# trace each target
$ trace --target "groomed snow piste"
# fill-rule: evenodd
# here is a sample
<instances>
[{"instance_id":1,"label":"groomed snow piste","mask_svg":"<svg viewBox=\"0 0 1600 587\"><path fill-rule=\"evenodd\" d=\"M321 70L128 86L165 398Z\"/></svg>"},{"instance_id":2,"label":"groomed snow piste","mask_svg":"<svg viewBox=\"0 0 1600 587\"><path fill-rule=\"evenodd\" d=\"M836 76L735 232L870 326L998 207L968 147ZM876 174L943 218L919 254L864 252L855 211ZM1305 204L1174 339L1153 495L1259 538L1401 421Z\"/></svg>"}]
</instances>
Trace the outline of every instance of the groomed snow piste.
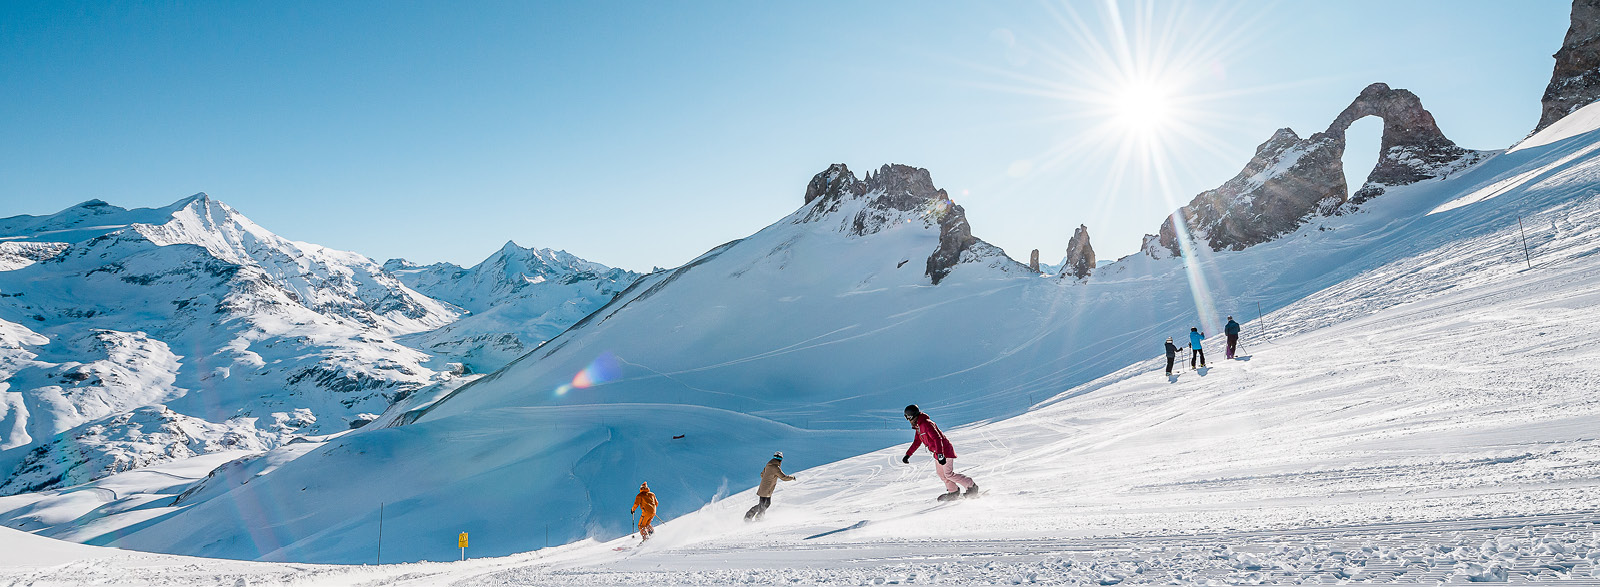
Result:
<instances>
[{"instance_id":1,"label":"groomed snow piste","mask_svg":"<svg viewBox=\"0 0 1600 587\"><path fill-rule=\"evenodd\" d=\"M1214 280L1232 284L1268 274L1285 303L1246 325L1245 351L1229 362L1213 347L1211 368L1164 378L1155 354L1170 327L1138 333L1123 352L1142 355L1085 383L1061 387L996 418L972 421L958 413L999 399L923 403L956 442L959 467L989 491L984 498L938 506L931 499L942 491L924 454L900 465L904 444L790 472L800 480L780 485L766 521L746 525L740 516L755 500L750 490L716 498L660 525L655 539L590 540L497 558L368 567L221 561L96 549L5 531L0 542L22 556L0 571L7 579L28 584L572 584L1078 584L1544 580L1600 578L1600 326L1600 166L1592 130L1490 159L1449 179L1393 189L1355 215L1323 219L1279 241L1201 261ZM386 476L348 490L435 474L440 451L482 480L510 480L496 470L541 470L506 441L527 434L580 437L596 430L573 419L600 417L663 422L621 447L663 446L657 452L591 466L656 470L669 465L751 486L764 460L724 450L681 453L659 435L686 424L761 454L778 448L802 464L815 453L911 437L907 427L774 428L771 417L703 406L549 401L510 405L456 399L413 424L287 447L243 466L276 489L315 479L313 472L357 461L351 451L387 450L360 458ZM228 522L222 507L249 521L243 507L297 508L271 491L244 494L136 470L78 487L0 499L8 527L46 514L79 519L60 528L102 523L89 542L118 543L164 527L148 521L162 516L210 523L153 535L197 540ZM527 521L543 506L511 488L462 496L454 525L441 500L410 505L426 515L385 531L384 552L418 553L437 562L456 557L455 535L472 521L495 517ZM475 531L469 554L542 541L539 527L525 524L516 533ZM1123 271L1157 284L1183 278L1182 260L1131 259ZM169 503L192 487L234 496L203 501L213 515ZM978 297L1014 288L1007 279L961 281L959 269L951 278ZM1494 196L1438 210L1483 188L1519 175L1527 178ZM330 529L349 553L377 548L356 540L356 526ZM1284 275L1338 275L1298 295ZM1102 268L1108 295L1119 293L1115 264Z\"/></svg>"}]
</instances>

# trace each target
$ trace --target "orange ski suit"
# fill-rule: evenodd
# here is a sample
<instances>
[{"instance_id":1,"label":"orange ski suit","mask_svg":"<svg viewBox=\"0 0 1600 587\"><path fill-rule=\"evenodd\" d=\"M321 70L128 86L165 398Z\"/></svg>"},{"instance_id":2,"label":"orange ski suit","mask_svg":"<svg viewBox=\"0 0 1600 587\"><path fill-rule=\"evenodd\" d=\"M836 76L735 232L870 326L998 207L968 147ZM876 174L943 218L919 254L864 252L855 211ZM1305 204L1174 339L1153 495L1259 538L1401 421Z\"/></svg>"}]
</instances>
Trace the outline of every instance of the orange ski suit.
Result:
<instances>
[{"instance_id":1,"label":"orange ski suit","mask_svg":"<svg viewBox=\"0 0 1600 587\"><path fill-rule=\"evenodd\" d=\"M638 525L639 531L645 535L650 533L650 526L656 511L658 504L655 494L650 491L646 484L641 484L640 492L636 497L632 510L637 510L640 514Z\"/></svg>"}]
</instances>

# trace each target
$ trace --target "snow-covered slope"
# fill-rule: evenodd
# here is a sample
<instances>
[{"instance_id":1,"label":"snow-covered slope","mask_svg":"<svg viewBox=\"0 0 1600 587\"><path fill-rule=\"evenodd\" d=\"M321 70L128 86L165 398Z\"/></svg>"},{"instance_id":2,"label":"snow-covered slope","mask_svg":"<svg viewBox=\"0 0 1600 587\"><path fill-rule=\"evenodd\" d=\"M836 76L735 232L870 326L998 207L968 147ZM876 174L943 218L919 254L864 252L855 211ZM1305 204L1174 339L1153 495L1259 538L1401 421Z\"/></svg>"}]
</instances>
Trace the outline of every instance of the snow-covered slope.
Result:
<instances>
[{"instance_id":1,"label":"snow-covered slope","mask_svg":"<svg viewBox=\"0 0 1600 587\"><path fill-rule=\"evenodd\" d=\"M639 274L590 262L560 250L523 248L510 241L479 264L467 269L446 262L423 266L392 258L384 266L408 286L435 299L445 301L467 310L470 314L442 328L406 336L401 341L434 355L434 365L459 362L470 372L492 372L549 339L604 304L638 278Z\"/></svg>"},{"instance_id":2,"label":"snow-covered slope","mask_svg":"<svg viewBox=\"0 0 1600 587\"><path fill-rule=\"evenodd\" d=\"M262 228L224 204L199 193L164 208L126 210L95 200L47 217L20 216L0 220L4 265L0 272L0 449L1 494L66 486L122 470L197 453L274 446L294 436L346 430L366 412L381 413L392 400L440 379L422 364L427 356L394 342L393 336L445 325L458 311L409 289L367 257L285 239Z\"/></svg>"},{"instance_id":3,"label":"snow-covered slope","mask_svg":"<svg viewBox=\"0 0 1600 587\"><path fill-rule=\"evenodd\" d=\"M1248 323L1242 358L1164 378L1158 358L1146 359L1046 398L1016 417L952 428L955 412L929 409L953 437L961 468L989 490L982 499L938 507L931 498L942 491L924 454L902 466L904 444L820 466L786 466L799 480L779 485L773 508L759 525L740 520L753 491L730 494L662 524L650 543L628 550L638 539L578 543L500 558L376 567L276 566L108 553L87 548L62 554L62 546L0 532L8 548L85 560L48 569L17 561L0 572L12 580L86 582L113 572L132 581L350 584L603 585L807 584L1234 584L1589 580L1599 577L1600 440L1593 434L1600 401L1591 391L1600 369L1593 319L1600 301L1600 200L1593 175L1583 181L1554 181L1451 212L1405 219L1391 246L1409 250ZM456 531L471 532L469 555L495 553L505 541L542 546L542 527L488 525L474 511L517 517L548 502L510 490L480 489L517 449L495 445L513 438L532 445L586 407L490 411L471 433L459 417L355 434L334 442L280 448L281 459L245 472L254 487L316 458L323 468L361 462L354 454L382 449L389 482L433 470L401 456L429 441L482 472L457 485L435 470L421 481L458 506L422 525L385 526L384 559L454 560ZM132 471L76 490L0 498L4 525L72 527L57 520L85 516L74 539L118 543L114 529L168 514L157 496L176 494L181 482ZM1444 185L1431 194L1395 190L1418 212L1474 187ZM628 460L597 457L591 466L638 467L641 460L697 457L694 446ZM1552 150L1513 162L1477 184L1570 154ZM722 466L753 481L764 460L742 456ZM425 502L390 503L389 525L429 506ZM278 508L293 503L258 491L236 503ZM814 450L816 436L786 439L786 455ZM366 536L343 534L367 550L366 563L376 554L376 527ZM1534 221L1524 259L1515 214ZM1600 159L1567 168L1567 178L1600 172ZM656 420L682 419L682 413L635 405ZM273 545L284 536L260 526L252 540ZM535 483L545 462L516 463ZM911 435L903 426L887 432L901 442ZM292 480L325 491L309 474ZM525 427L502 434L490 432L509 423ZM627 418L619 405L607 417Z\"/></svg>"},{"instance_id":4,"label":"snow-covered slope","mask_svg":"<svg viewBox=\"0 0 1600 587\"><path fill-rule=\"evenodd\" d=\"M795 468L818 465L905 440L900 407L918 402L948 428L1017 416L1052 397L1158 354L1161 340L1195 325L1214 334L1223 315L1251 318L1258 305L1268 313L1314 295L1332 296L1317 313L1293 322L1268 319L1249 326L1283 335L1370 315L1386 300L1396 303L1471 284L1481 273L1465 272L1454 282L1423 270L1438 265L1505 266L1520 244L1504 238L1520 214L1531 225L1554 221L1557 234L1529 233L1535 262L1591 241L1558 239L1566 231L1594 235L1593 158L1584 150L1598 138L1592 134L1494 157L1467 170L1393 189L1351 214L1310 218L1297 232L1244 250L1159 259L1141 254L1098 268L1088 281L1041 279L980 241L963 241L948 221L949 200L881 189L921 183L881 174L870 185L835 168L818 175L802 209L750 237L717 248L681 268L648 276L535 352L453 393L420 394L388 413L382 423L334 440L245 483L213 479L204 488L205 500L176 505L161 521L121 535L114 543L140 549L233 557L322 561L365 561L380 502L390 504L384 528L416 536L455 526L485 535L485 554L510 553L541 545L547 522L554 541L619 534L629 523L625 510L640 480L657 489L667 519L692 511L722 492L753 486L753 472L772 450L784 450ZM1441 204L1477 188L1560 161L1558 168L1495 199L1429 215ZM1411 283L1407 296L1335 295L1356 283ZM436 546L421 542L395 545L396 560L439 557ZM271 504L280 511L271 522L239 518L242 504ZM939 284L931 283L941 251L961 251Z\"/></svg>"}]
</instances>

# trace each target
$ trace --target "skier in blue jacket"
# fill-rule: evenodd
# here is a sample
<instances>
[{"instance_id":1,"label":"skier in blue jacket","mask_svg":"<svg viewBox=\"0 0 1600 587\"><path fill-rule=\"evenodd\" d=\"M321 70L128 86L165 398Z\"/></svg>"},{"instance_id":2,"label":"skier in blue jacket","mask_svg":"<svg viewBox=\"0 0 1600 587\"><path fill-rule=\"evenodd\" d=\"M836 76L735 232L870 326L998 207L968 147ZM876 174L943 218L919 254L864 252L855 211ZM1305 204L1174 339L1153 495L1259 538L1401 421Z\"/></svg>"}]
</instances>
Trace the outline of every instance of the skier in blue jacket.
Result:
<instances>
[{"instance_id":1,"label":"skier in blue jacket","mask_svg":"<svg viewBox=\"0 0 1600 587\"><path fill-rule=\"evenodd\" d=\"M1202 344L1202 340L1206 337L1203 332L1199 332L1197 328L1192 327L1190 335L1191 361L1191 368L1195 368L1195 363L1198 358L1199 367L1205 367L1205 359Z\"/></svg>"}]
</instances>

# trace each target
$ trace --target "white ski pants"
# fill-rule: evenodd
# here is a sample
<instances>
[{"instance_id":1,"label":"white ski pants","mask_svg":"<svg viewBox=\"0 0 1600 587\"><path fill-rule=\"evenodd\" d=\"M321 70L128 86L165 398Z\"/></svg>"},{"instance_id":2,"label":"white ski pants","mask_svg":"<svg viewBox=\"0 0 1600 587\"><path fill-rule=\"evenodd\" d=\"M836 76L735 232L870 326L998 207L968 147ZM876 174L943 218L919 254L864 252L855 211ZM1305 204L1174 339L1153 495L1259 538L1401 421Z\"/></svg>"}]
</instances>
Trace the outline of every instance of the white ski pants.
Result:
<instances>
[{"instance_id":1,"label":"white ski pants","mask_svg":"<svg viewBox=\"0 0 1600 587\"><path fill-rule=\"evenodd\" d=\"M953 492L963 488L970 488L976 484L969 476L954 472L954 458L948 458L943 465L934 462L938 476L945 484L948 492Z\"/></svg>"}]
</instances>

